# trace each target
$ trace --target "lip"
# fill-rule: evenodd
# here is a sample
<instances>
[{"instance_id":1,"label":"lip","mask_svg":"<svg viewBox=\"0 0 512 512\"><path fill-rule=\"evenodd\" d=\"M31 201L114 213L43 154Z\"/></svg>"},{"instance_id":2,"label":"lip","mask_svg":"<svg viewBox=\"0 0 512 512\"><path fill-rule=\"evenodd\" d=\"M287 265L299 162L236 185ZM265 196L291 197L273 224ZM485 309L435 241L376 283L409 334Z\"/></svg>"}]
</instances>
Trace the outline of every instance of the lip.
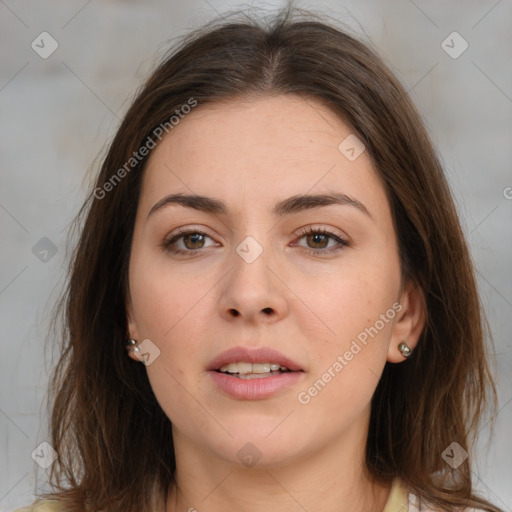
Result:
<instances>
[{"instance_id":1,"label":"lip","mask_svg":"<svg viewBox=\"0 0 512 512\"><path fill-rule=\"evenodd\" d=\"M274 349L267 347L252 349L244 347L235 347L220 354L212 360L208 368L208 373L219 390L233 398L243 400L257 400L266 398L298 382L305 377L304 371L299 364ZM291 371L280 374L262 378L248 379L243 379L219 372L220 367L231 362L274 363L287 367Z\"/></svg>"},{"instance_id":2,"label":"lip","mask_svg":"<svg viewBox=\"0 0 512 512\"><path fill-rule=\"evenodd\" d=\"M287 368L292 371L303 371L299 364L285 356L276 350L269 347L265 347L250 349L243 347L235 347L223 352L213 359L209 365L207 370L214 371L219 370L223 365L234 362L265 363L265 362L276 363Z\"/></svg>"},{"instance_id":3,"label":"lip","mask_svg":"<svg viewBox=\"0 0 512 512\"><path fill-rule=\"evenodd\" d=\"M267 398L288 387L289 387L303 379L305 374L301 371L288 372L281 374L262 378L248 379L242 379L212 370L208 372L217 388L222 392L233 398L241 400L259 400Z\"/></svg>"}]
</instances>

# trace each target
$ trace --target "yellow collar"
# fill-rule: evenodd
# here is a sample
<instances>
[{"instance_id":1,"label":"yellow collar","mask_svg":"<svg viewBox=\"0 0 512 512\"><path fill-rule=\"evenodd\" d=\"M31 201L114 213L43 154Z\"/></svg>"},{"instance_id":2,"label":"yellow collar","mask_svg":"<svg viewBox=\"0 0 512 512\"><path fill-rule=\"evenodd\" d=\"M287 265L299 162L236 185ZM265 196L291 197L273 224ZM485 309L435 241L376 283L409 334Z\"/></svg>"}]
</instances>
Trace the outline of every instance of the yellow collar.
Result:
<instances>
[{"instance_id":1,"label":"yellow collar","mask_svg":"<svg viewBox=\"0 0 512 512\"><path fill-rule=\"evenodd\" d=\"M407 512L409 508L408 505L408 493L399 478L395 478L393 481L389 496L384 508L383 512ZM49 500L43 500L36 504L35 508L26 508L18 509L14 512L60 512L61 508L61 504L57 501Z\"/></svg>"},{"instance_id":2,"label":"yellow collar","mask_svg":"<svg viewBox=\"0 0 512 512\"><path fill-rule=\"evenodd\" d=\"M384 508L383 512L408 512L408 493L406 489L398 478L395 478L393 481L389 496Z\"/></svg>"}]
</instances>

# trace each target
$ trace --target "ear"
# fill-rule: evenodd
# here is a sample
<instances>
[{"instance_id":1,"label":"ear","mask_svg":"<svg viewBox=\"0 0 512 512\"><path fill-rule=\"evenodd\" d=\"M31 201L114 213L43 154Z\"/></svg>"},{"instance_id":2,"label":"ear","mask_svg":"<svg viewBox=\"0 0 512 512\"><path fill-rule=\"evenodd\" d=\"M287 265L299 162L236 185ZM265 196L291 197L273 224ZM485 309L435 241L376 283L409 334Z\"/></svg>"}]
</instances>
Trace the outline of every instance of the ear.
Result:
<instances>
[{"instance_id":1,"label":"ear","mask_svg":"<svg viewBox=\"0 0 512 512\"><path fill-rule=\"evenodd\" d=\"M405 358L398 349L398 345L404 341L413 351L416 347L426 321L426 311L424 297L421 289L411 281L409 281L401 295L399 302L402 307L397 314L393 327L390 344L388 350L387 362L396 363L404 362Z\"/></svg>"},{"instance_id":2,"label":"ear","mask_svg":"<svg viewBox=\"0 0 512 512\"><path fill-rule=\"evenodd\" d=\"M133 339L137 341L140 341L139 333L137 327L133 311L133 307L131 299L131 296L128 292L128 300L126 305L127 325L127 339ZM137 358L131 350L128 354L134 361L140 362L140 359Z\"/></svg>"}]
</instances>

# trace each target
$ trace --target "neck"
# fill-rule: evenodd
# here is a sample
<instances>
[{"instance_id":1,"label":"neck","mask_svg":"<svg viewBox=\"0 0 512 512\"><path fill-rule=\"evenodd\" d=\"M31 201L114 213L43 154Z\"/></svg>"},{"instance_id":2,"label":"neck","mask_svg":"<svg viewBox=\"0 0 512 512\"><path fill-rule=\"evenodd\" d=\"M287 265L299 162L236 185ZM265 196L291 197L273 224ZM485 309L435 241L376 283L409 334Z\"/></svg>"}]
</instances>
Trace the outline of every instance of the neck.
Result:
<instances>
[{"instance_id":1,"label":"neck","mask_svg":"<svg viewBox=\"0 0 512 512\"><path fill-rule=\"evenodd\" d=\"M364 459L366 432L355 433L325 444L324 448L296 458L285 465L274 464L263 467L256 466L247 468L203 452L177 433L175 440L176 465L175 482L169 489L165 512L195 512L205 510L209 512L224 512L228 510L242 510L252 512L271 509L276 512L295 512L302 509L311 512L339 511L362 512L382 512L388 497L391 483L373 481L364 469Z\"/></svg>"}]
</instances>

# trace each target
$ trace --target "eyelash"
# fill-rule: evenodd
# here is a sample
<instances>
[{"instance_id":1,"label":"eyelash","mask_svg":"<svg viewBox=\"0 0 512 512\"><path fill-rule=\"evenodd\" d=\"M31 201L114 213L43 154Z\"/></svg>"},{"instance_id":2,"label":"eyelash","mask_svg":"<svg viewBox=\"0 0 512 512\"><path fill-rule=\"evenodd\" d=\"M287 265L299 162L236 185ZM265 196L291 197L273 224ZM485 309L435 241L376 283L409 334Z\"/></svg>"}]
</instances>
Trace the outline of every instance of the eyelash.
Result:
<instances>
[{"instance_id":1,"label":"eyelash","mask_svg":"<svg viewBox=\"0 0 512 512\"><path fill-rule=\"evenodd\" d=\"M346 247L350 247L351 243L332 232L322 228L316 229L309 226L300 230L299 238L302 238L308 235L314 235L318 234L327 236L338 243L338 247L326 249L314 249L302 248L305 252L311 255L318 256L328 255L341 250ZM203 231L196 229L187 229L179 228L178 233L169 239L164 239L160 245L162 249L173 254L180 255L180 254L193 255L202 250L202 249L191 250L173 249L169 248L177 241L187 235L192 234L197 234L211 238L208 234Z\"/></svg>"}]
</instances>

